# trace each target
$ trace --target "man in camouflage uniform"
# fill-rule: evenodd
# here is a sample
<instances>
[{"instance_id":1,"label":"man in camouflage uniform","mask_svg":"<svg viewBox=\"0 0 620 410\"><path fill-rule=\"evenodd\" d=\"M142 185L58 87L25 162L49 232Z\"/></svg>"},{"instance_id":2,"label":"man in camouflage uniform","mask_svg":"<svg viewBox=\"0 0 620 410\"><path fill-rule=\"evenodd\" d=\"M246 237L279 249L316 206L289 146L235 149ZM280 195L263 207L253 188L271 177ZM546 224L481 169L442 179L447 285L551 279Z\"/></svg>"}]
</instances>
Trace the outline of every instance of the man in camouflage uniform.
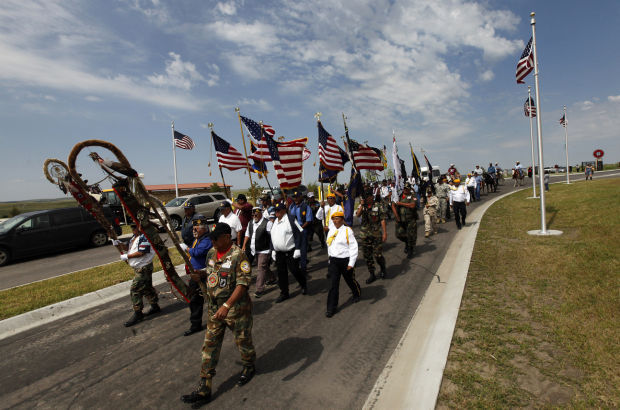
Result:
<instances>
[{"instance_id":1,"label":"man in camouflage uniform","mask_svg":"<svg viewBox=\"0 0 620 410\"><path fill-rule=\"evenodd\" d=\"M376 260L380 268L379 278L384 279L386 272L385 259L382 252L382 243L386 241L387 237L386 228L386 215L384 206L380 203L375 202L375 197L372 190L364 192L364 196L355 214L357 217L361 217L362 222L360 232L360 238L364 256L370 276L366 281L366 284L370 284L376 280L374 263L373 258Z\"/></svg>"},{"instance_id":2,"label":"man in camouflage uniform","mask_svg":"<svg viewBox=\"0 0 620 410\"><path fill-rule=\"evenodd\" d=\"M237 384L241 386L250 381L256 371L254 365L256 357L251 334L253 322L252 305L248 292L251 280L251 268L246 254L231 241L231 228L226 223L218 223L210 235L214 247L207 253L207 262L205 270L192 275L192 280L199 282L208 307L207 330L202 350L202 362L199 387L190 394L181 397L182 402L193 403L193 409L209 402L211 397L212 379L215 374L226 326L233 332L236 344L241 354L243 369Z\"/></svg>"},{"instance_id":3,"label":"man in camouflage uniform","mask_svg":"<svg viewBox=\"0 0 620 410\"><path fill-rule=\"evenodd\" d=\"M430 188L428 188L426 196L426 201L425 206L423 211L425 226L425 237L428 237L432 234L437 233L436 221L437 209L439 202L436 196L432 192Z\"/></svg>"},{"instance_id":4,"label":"man in camouflage uniform","mask_svg":"<svg viewBox=\"0 0 620 410\"><path fill-rule=\"evenodd\" d=\"M449 196L450 186L446 182L446 178L442 176L436 185L435 189L437 198L439 202L438 208L437 223L446 223L446 218L447 210L449 207Z\"/></svg>"},{"instance_id":5,"label":"man in camouflage uniform","mask_svg":"<svg viewBox=\"0 0 620 410\"><path fill-rule=\"evenodd\" d=\"M416 197L412 192L411 184L408 181L404 186L403 192L398 201L392 203L392 210L396 220L396 237L405 243L405 250L408 259L413 258L417 239L417 221L418 217L417 210L417 201Z\"/></svg>"}]
</instances>

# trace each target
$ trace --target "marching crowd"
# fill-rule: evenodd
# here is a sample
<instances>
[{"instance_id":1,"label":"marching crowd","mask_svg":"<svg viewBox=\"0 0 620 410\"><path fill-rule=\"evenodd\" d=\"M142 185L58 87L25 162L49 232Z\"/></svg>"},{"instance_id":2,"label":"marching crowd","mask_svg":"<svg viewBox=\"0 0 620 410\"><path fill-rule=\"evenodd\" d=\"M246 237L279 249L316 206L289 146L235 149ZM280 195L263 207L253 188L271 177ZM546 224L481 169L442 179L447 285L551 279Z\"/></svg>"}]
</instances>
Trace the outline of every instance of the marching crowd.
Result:
<instances>
[{"instance_id":1,"label":"marching crowd","mask_svg":"<svg viewBox=\"0 0 620 410\"><path fill-rule=\"evenodd\" d=\"M190 275L190 328L183 334L187 336L203 330L203 309L207 306L207 329L202 350L202 363L198 388L180 399L196 408L210 401L212 383L226 327L232 330L244 366L237 384L244 385L254 376L256 355L251 334L253 322L250 286L253 275L255 279L254 299L262 297L268 287L277 285L280 292L274 303L281 303L289 299L289 272L299 285L302 295L307 295L308 255L315 234L321 249L327 248L329 289L326 304L325 317L330 318L338 312L340 278L344 279L352 294L351 303L359 302L362 289L354 274L360 246L368 271L367 284L386 277L387 273L383 244L387 239L387 219L395 219L395 236L404 243L405 256L410 259L415 256L419 210L423 213L425 238L438 233L437 225L445 223L453 213L457 228L464 227L470 201L479 200L483 171L479 166L463 180L452 163L449 170L434 183L428 179L408 178L400 191L393 182L366 184L354 215L359 221L359 230L345 224L344 189L335 188L327 193L325 201L318 202L314 192L294 191L288 198L278 189L260 199L254 207L243 194L238 194L234 205L228 200L221 203L219 220L211 228L205 216L196 214L194 205L187 203L181 227L182 250L188 254L193 269L185 268ZM132 225L133 235L122 257L136 271L130 292L135 314L124 325L128 327L139 323L144 317L160 312L157 295L151 281L153 252L147 240L136 225ZM497 176L499 166L490 164L487 172ZM151 305L150 310L142 314L144 296Z\"/></svg>"}]
</instances>

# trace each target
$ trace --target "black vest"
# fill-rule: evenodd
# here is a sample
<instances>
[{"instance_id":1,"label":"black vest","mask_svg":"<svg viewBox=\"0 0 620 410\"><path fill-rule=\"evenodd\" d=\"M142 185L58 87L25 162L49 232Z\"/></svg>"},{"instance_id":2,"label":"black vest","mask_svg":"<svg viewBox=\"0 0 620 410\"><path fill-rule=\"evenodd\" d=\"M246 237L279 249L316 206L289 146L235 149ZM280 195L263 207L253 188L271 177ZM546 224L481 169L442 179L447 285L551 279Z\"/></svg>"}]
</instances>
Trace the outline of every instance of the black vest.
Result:
<instances>
[{"instance_id":1,"label":"black vest","mask_svg":"<svg viewBox=\"0 0 620 410\"><path fill-rule=\"evenodd\" d=\"M259 224L256 230L255 245L255 251L256 253L270 249L270 235L266 228L268 220L263 218ZM248 225L247 230L250 243L253 235L254 225L254 219Z\"/></svg>"}]
</instances>

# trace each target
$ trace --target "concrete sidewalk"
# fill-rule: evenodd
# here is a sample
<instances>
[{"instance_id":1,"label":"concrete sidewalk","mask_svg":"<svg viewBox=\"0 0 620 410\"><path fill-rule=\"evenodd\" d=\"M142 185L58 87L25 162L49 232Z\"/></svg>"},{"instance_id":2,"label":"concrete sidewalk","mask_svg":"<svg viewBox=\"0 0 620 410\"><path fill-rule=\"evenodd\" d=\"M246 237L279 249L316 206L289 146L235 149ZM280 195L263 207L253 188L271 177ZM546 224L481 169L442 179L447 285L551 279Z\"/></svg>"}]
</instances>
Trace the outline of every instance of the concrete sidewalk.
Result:
<instances>
[{"instance_id":1,"label":"concrete sidewalk","mask_svg":"<svg viewBox=\"0 0 620 410\"><path fill-rule=\"evenodd\" d=\"M438 279L430 284L420 305L382 373L376 382L363 408L368 409L433 409L436 403L458 314L472 254L480 222L487 209L498 200L515 192L513 191L486 202L467 215L467 225L456 234L436 274Z\"/></svg>"}]
</instances>

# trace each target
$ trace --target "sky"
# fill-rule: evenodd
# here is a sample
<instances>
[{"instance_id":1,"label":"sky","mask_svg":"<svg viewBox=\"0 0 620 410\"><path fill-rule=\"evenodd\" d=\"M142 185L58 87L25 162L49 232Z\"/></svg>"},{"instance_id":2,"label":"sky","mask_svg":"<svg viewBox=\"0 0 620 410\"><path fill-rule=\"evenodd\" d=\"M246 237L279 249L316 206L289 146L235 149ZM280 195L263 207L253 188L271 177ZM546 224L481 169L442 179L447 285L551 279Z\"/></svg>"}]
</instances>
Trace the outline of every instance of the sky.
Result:
<instances>
[{"instance_id":1,"label":"sky","mask_svg":"<svg viewBox=\"0 0 620 410\"><path fill-rule=\"evenodd\" d=\"M534 73L527 76L525 85L515 83L516 64L531 34L530 11L536 13L544 166L565 165L564 130L558 123L566 104L567 110L570 164L591 160L594 149L604 149L606 162L620 162L620 82L617 75L620 59L617 40L620 36L620 1L538 1L392 0L352 1L233 0L215 1L157 0L3 0L0 4L0 167L0 201L62 197L62 193L45 179L41 168L46 158L65 160L75 143L92 138L106 140L118 146L148 184L174 183L171 126L195 140L195 150L176 150L179 183L220 181L207 123L213 123L215 132L243 153L240 127L235 107L246 117L274 126L277 136L289 138L307 137L312 156L304 163L304 182L315 182L318 174L316 112L321 112L323 126L339 140L344 133L342 114L346 115L351 138L378 147L387 146L391 163L392 133L396 136L400 156L411 168L410 143L421 160L423 153L444 172L452 162L462 171L495 162L508 169L516 162L531 165L529 121L522 112L529 84L534 95ZM91 182L104 177L83 152L77 167ZM241 171L225 171L226 182L239 189L249 186L248 175ZM98 150L102 157L112 159L111 152ZM342 172L339 181L348 180L348 172ZM273 171L269 181L277 185Z\"/></svg>"}]
</instances>

